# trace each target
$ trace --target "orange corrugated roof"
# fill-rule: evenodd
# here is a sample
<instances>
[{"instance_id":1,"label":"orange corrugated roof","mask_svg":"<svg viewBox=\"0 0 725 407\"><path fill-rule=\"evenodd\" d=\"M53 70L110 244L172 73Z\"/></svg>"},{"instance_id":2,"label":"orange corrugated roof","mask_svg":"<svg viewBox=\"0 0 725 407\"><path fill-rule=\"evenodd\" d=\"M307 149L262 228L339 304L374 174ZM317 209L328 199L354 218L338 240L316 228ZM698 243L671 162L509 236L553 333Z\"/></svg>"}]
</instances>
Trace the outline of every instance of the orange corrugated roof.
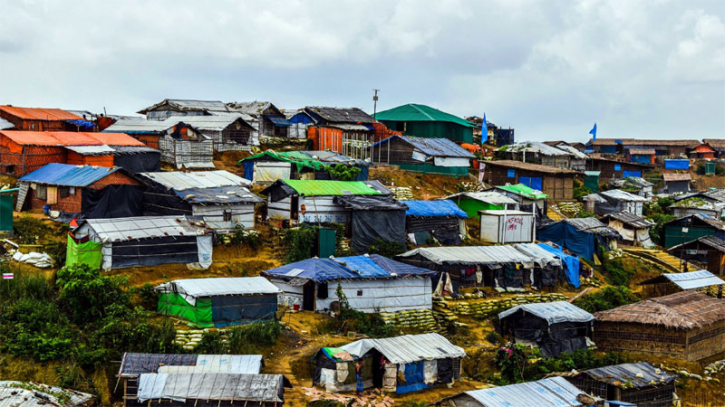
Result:
<instances>
[{"instance_id":1,"label":"orange corrugated roof","mask_svg":"<svg viewBox=\"0 0 725 407\"><path fill-rule=\"evenodd\" d=\"M126 134L122 133L88 133L101 142L107 145L112 146L145 146L145 144L138 140Z\"/></svg>"},{"instance_id":2,"label":"orange corrugated roof","mask_svg":"<svg viewBox=\"0 0 725 407\"><path fill-rule=\"evenodd\" d=\"M83 118L69 112L60 109L52 108L34 108L20 107L4 105L0 105L0 110L22 119L33 120L55 121L76 120L83 120Z\"/></svg>"},{"instance_id":3,"label":"orange corrugated roof","mask_svg":"<svg viewBox=\"0 0 725 407\"><path fill-rule=\"evenodd\" d=\"M101 145L106 144L93 136L100 133L68 132L45 132L23 131L0 131L0 134L3 134L14 142L21 145L60 145L64 146Z\"/></svg>"},{"instance_id":4,"label":"orange corrugated roof","mask_svg":"<svg viewBox=\"0 0 725 407\"><path fill-rule=\"evenodd\" d=\"M77 145L75 146L84 145L103 145L103 142L94 137L94 133L78 132L47 132L49 133L58 140L60 144L70 146Z\"/></svg>"}]
</instances>

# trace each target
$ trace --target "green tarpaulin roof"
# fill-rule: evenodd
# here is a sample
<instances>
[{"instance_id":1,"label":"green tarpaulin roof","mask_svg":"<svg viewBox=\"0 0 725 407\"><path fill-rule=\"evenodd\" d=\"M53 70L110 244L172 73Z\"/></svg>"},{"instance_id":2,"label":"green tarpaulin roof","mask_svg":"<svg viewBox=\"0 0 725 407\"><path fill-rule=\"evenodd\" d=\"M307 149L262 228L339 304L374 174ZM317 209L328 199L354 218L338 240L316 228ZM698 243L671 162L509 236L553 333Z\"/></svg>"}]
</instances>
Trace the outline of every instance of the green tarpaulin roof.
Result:
<instances>
[{"instance_id":1,"label":"green tarpaulin roof","mask_svg":"<svg viewBox=\"0 0 725 407\"><path fill-rule=\"evenodd\" d=\"M306 196L326 196L349 195L383 195L379 191L361 181L339 181L317 180L284 180L285 183L295 190L298 194Z\"/></svg>"},{"instance_id":2,"label":"green tarpaulin roof","mask_svg":"<svg viewBox=\"0 0 725 407\"><path fill-rule=\"evenodd\" d=\"M303 167L312 168L316 170L322 170L327 164L317 160L312 159L310 156L298 151L282 152L276 152L269 150L263 152L244 159L239 161L240 162L252 160L265 156L271 157L283 161L296 164L299 172Z\"/></svg>"},{"instance_id":3,"label":"green tarpaulin roof","mask_svg":"<svg viewBox=\"0 0 725 407\"><path fill-rule=\"evenodd\" d=\"M407 104L395 108L379 112L374 116L377 120L384 121L442 121L455 123L467 127L476 127L476 125L461 118L425 105L415 104Z\"/></svg>"},{"instance_id":4,"label":"green tarpaulin roof","mask_svg":"<svg viewBox=\"0 0 725 407\"><path fill-rule=\"evenodd\" d=\"M521 184L514 185L496 186L501 189L532 199L545 199L549 196L540 191L531 188L525 185Z\"/></svg>"}]
</instances>

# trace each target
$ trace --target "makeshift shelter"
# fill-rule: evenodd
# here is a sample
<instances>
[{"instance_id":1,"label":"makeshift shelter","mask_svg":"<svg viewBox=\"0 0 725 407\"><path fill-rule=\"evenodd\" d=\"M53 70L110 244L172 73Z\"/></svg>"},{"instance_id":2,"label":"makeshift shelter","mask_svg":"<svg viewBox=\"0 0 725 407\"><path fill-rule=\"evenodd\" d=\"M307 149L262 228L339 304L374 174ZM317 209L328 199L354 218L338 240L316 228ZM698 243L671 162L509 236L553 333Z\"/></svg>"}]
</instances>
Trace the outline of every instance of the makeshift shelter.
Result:
<instances>
[{"instance_id":1,"label":"makeshift shelter","mask_svg":"<svg viewBox=\"0 0 725 407\"><path fill-rule=\"evenodd\" d=\"M212 262L212 236L209 230L186 218L174 216L138 217L107 219L86 219L79 222L78 227L69 233L66 265L86 264L93 268L100 268L105 271L122 268L152 266L163 264L186 264L190 268L208 268Z\"/></svg>"},{"instance_id":2,"label":"makeshift shelter","mask_svg":"<svg viewBox=\"0 0 725 407\"><path fill-rule=\"evenodd\" d=\"M518 202L494 190L489 191L471 192L462 192L448 196L444 199L453 201L467 214L468 218L475 219L479 219L479 211L486 210L518 210Z\"/></svg>"},{"instance_id":3,"label":"makeshift shelter","mask_svg":"<svg viewBox=\"0 0 725 407\"><path fill-rule=\"evenodd\" d=\"M308 138L313 139L313 145L316 150L330 150L357 159L367 159L371 157L371 153L368 148L374 143L375 133L373 125L374 121L372 117L359 108L350 108L309 106L304 109L318 125L308 127Z\"/></svg>"},{"instance_id":4,"label":"makeshift shelter","mask_svg":"<svg viewBox=\"0 0 725 407\"><path fill-rule=\"evenodd\" d=\"M583 392L610 401L610 405L621 405L614 402L631 403L639 407L669 407L673 405L676 390L675 385L676 376L653 366L647 362L640 363L628 363L597 368L571 374L565 378Z\"/></svg>"},{"instance_id":5,"label":"makeshift shelter","mask_svg":"<svg viewBox=\"0 0 725 407\"><path fill-rule=\"evenodd\" d=\"M655 164L655 159L656 153L655 149L651 148L632 148L625 150L628 156L628 160L632 162L646 164Z\"/></svg>"},{"instance_id":6,"label":"makeshift shelter","mask_svg":"<svg viewBox=\"0 0 725 407\"><path fill-rule=\"evenodd\" d=\"M578 256L566 254L560 248L544 243L538 243L537 245L542 249L551 253L557 258L561 260L567 282L575 288L579 288L581 284L580 281L580 260Z\"/></svg>"},{"instance_id":7,"label":"makeshift shelter","mask_svg":"<svg viewBox=\"0 0 725 407\"><path fill-rule=\"evenodd\" d=\"M456 142L473 143L473 132L476 124L459 117L425 105L417 104L408 104L375 113L375 119L383 123L390 129L419 137L430 138L437 138L442 137Z\"/></svg>"},{"instance_id":8,"label":"makeshift shelter","mask_svg":"<svg viewBox=\"0 0 725 407\"><path fill-rule=\"evenodd\" d=\"M486 210L480 212L480 240L486 242L503 244L504 243L530 243L535 240L536 222L535 214L530 212L502 210Z\"/></svg>"},{"instance_id":9,"label":"makeshift shelter","mask_svg":"<svg viewBox=\"0 0 725 407\"><path fill-rule=\"evenodd\" d=\"M584 171L583 186L593 193L599 192L600 171Z\"/></svg>"},{"instance_id":10,"label":"makeshift shelter","mask_svg":"<svg viewBox=\"0 0 725 407\"><path fill-rule=\"evenodd\" d=\"M211 169L215 168L213 161L214 144L212 139L184 122L179 122L171 127L168 133L159 138L159 148L162 153L161 157L163 161L172 165L178 169Z\"/></svg>"},{"instance_id":11,"label":"makeshift shelter","mask_svg":"<svg viewBox=\"0 0 725 407\"><path fill-rule=\"evenodd\" d=\"M725 240L714 236L704 236L694 240L678 245L671 247L668 252L677 257L690 261L695 261L707 265L707 270L717 275L725 276Z\"/></svg>"},{"instance_id":12,"label":"makeshift shelter","mask_svg":"<svg viewBox=\"0 0 725 407\"><path fill-rule=\"evenodd\" d=\"M722 297L723 285L725 285L725 281L721 279L712 273L706 270L698 270L698 271L678 273L667 273L641 282L640 285L653 286L659 291L663 291L668 294L673 292L673 288L675 291L686 290L697 290L717 286L720 299Z\"/></svg>"},{"instance_id":13,"label":"makeshift shelter","mask_svg":"<svg viewBox=\"0 0 725 407\"><path fill-rule=\"evenodd\" d=\"M525 162L566 169L573 169L572 160L576 160L576 167L580 170L584 170L585 163L578 160L585 160L589 157L575 149L576 153L566 151L561 148L549 145L542 142L519 142L514 144L504 145L497 150L498 154L510 160Z\"/></svg>"},{"instance_id":14,"label":"makeshift shelter","mask_svg":"<svg viewBox=\"0 0 725 407\"><path fill-rule=\"evenodd\" d=\"M531 286L540 289L547 287L555 287L559 281L564 282L563 264L561 259L554 254L544 249L533 243L519 243L512 246L523 254L531 258L534 266L530 275Z\"/></svg>"},{"instance_id":15,"label":"makeshift shelter","mask_svg":"<svg viewBox=\"0 0 725 407\"><path fill-rule=\"evenodd\" d=\"M432 292L431 277L435 272L392 260L379 255L366 255L335 258L316 258L300 261L262 272L274 284L281 289L280 304L290 308L322 312L339 311L339 301L337 295L338 284L346 296L351 308L365 313L394 312L408 310L432 309Z\"/></svg>"},{"instance_id":16,"label":"makeshift shelter","mask_svg":"<svg viewBox=\"0 0 725 407\"><path fill-rule=\"evenodd\" d=\"M263 404L257 404L261 398L251 400L243 394L249 391L249 380L239 380L245 376L257 376L263 364L262 355L216 355L124 353L118 375L119 379L123 380L124 406L133 407L141 407L150 405L181 406L197 404L203 406L217 405L222 400L235 403L239 402L258 407ZM230 394L235 394L240 397L229 397ZM267 387L258 383L259 388Z\"/></svg>"},{"instance_id":17,"label":"makeshift shelter","mask_svg":"<svg viewBox=\"0 0 725 407\"><path fill-rule=\"evenodd\" d=\"M685 196L679 199L675 199L675 203L670 206L673 215L679 217L698 214L706 216L717 220L725 216L725 202L714 200L700 194L694 194Z\"/></svg>"},{"instance_id":18,"label":"makeshift shelter","mask_svg":"<svg viewBox=\"0 0 725 407\"><path fill-rule=\"evenodd\" d=\"M493 190L515 200L519 206L519 210L527 212L535 212L538 221L549 217L546 214L548 209L547 200L550 197L539 190L532 189L531 187L521 184L515 184L513 185L504 185L495 187Z\"/></svg>"},{"instance_id":19,"label":"makeshift shelter","mask_svg":"<svg viewBox=\"0 0 725 407\"><path fill-rule=\"evenodd\" d=\"M359 253L366 253L371 246L379 244L380 240L399 244L404 247L406 240L406 211L409 207L404 203L387 196L336 196L333 201L351 211L351 247Z\"/></svg>"},{"instance_id":20,"label":"makeshift shelter","mask_svg":"<svg viewBox=\"0 0 725 407\"><path fill-rule=\"evenodd\" d=\"M721 158L725 156L725 139L703 139L702 141L715 150L715 158Z\"/></svg>"},{"instance_id":21,"label":"makeshift shelter","mask_svg":"<svg viewBox=\"0 0 725 407\"><path fill-rule=\"evenodd\" d=\"M20 189L15 209L19 211L24 209L37 210L46 209L91 218L112 218L138 216L142 214L142 200L144 183L121 168L115 167L109 168L51 163L18 179Z\"/></svg>"},{"instance_id":22,"label":"makeshift shelter","mask_svg":"<svg viewBox=\"0 0 725 407\"><path fill-rule=\"evenodd\" d=\"M306 139L308 135L308 127L317 124L317 121L308 113L303 109L298 109L296 110L285 110L285 117L291 124L288 130L289 134L288 135L290 139Z\"/></svg>"},{"instance_id":23,"label":"makeshift shelter","mask_svg":"<svg viewBox=\"0 0 725 407\"><path fill-rule=\"evenodd\" d=\"M640 196L648 199L653 196L653 188L654 184L640 177L627 177L625 178L615 179L610 182L610 186L627 191L631 193L635 193Z\"/></svg>"},{"instance_id":24,"label":"makeshift shelter","mask_svg":"<svg viewBox=\"0 0 725 407\"><path fill-rule=\"evenodd\" d=\"M705 236L714 236L725 241L725 222L713 219L705 215L699 214L692 214L672 220L663 224L664 246L668 248L689 242Z\"/></svg>"},{"instance_id":25,"label":"makeshift shelter","mask_svg":"<svg viewBox=\"0 0 725 407\"><path fill-rule=\"evenodd\" d=\"M81 117L64 110L53 108L31 108L6 105L0 105L0 118L12 124L17 130L42 132L45 131L75 131L86 130L88 122ZM93 130L92 122L89 130Z\"/></svg>"},{"instance_id":26,"label":"makeshift shelter","mask_svg":"<svg viewBox=\"0 0 725 407\"><path fill-rule=\"evenodd\" d=\"M279 289L263 277L240 277L236 278L209 278L176 280L156 286L154 290L159 293L158 310L160 314L178 317L189 321L189 325L203 328L214 327L221 327L274 320L277 308Z\"/></svg>"},{"instance_id":27,"label":"makeshift shelter","mask_svg":"<svg viewBox=\"0 0 725 407\"><path fill-rule=\"evenodd\" d=\"M649 234L649 230L655 224L645 219L629 212L614 212L608 214L603 217L602 221L607 222L607 226L617 231L622 238L619 240L629 245L636 245L649 248L654 246Z\"/></svg>"},{"instance_id":28,"label":"makeshift shelter","mask_svg":"<svg viewBox=\"0 0 725 407\"><path fill-rule=\"evenodd\" d=\"M632 177L642 178L646 172L655 168L655 166L651 164L645 164L621 161L607 158L590 156L590 158L587 162L587 166L586 170L591 171L600 171L600 181L607 183L617 179Z\"/></svg>"},{"instance_id":29,"label":"makeshift shelter","mask_svg":"<svg viewBox=\"0 0 725 407\"><path fill-rule=\"evenodd\" d=\"M267 150L239 161L244 166L244 177L256 184L265 184L274 182L281 179L332 180L332 176L329 171L329 167L334 167L340 164L350 167L355 167L361 170L355 181L368 181L369 162L353 159L334 152L326 151L302 151L276 152L272 150Z\"/></svg>"},{"instance_id":30,"label":"makeshift shelter","mask_svg":"<svg viewBox=\"0 0 725 407\"><path fill-rule=\"evenodd\" d=\"M270 102L266 101L255 101L251 102L235 102L227 104L233 112L242 113L249 116L248 122L253 126L260 136L267 137L288 137L288 130L291 124L277 107Z\"/></svg>"},{"instance_id":31,"label":"makeshift shelter","mask_svg":"<svg viewBox=\"0 0 725 407\"><path fill-rule=\"evenodd\" d=\"M467 391L444 399L434 404L443 407L510 407L514 406L521 407L580 407L584 405L581 400L592 399L588 395L561 377L553 377L540 380L478 390Z\"/></svg>"},{"instance_id":32,"label":"makeshift shelter","mask_svg":"<svg viewBox=\"0 0 725 407\"><path fill-rule=\"evenodd\" d=\"M669 156L678 156L686 153L688 149L696 146L700 144L698 140L673 140L651 139L642 139L620 138L616 139L610 138L598 138L595 140L591 140L587 143L587 147L596 153L609 154L622 154L629 149L654 149L658 157Z\"/></svg>"},{"instance_id":33,"label":"makeshift shelter","mask_svg":"<svg viewBox=\"0 0 725 407\"><path fill-rule=\"evenodd\" d=\"M529 344L540 348L544 357L555 357L564 352L571 353L577 350L588 348L588 340L591 335L594 317L589 313L565 301L546 303L534 303L518 305L498 314L502 332L506 335L514 337L517 343Z\"/></svg>"},{"instance_id":34,"label":"makeshift shelter","mask_svg":"<svg viewBox=\"0 0 725 407\"><path fill-rule=\"evenodd\" d=\"M606 250L616 245L616 241L622 236L614 229L605 225L595 218L568 218L545 225L539 228L537 232L538 239L541 241L550 241L567 250L590 261L593 260L595 254L601 255L598 248L602 247Z\"/></svg>"},{"instance_id":35,"label":"makeshift shelter","mask_svg":"<svg viewBox=\"0 0 725 407\"><path fill-rule=\"evenodd\" d=\"M279 180L260 192L268 197L268 215L270 219L286 219L295 221L299 223L346 223L350 222L350 210L339 204L335 203L335 196L362 195L388 196L392 193L377 181L328 181L306 180Z\"/></svg>"},{"instance_id":36,"label":"makeshift shelter","mask_svg":"<svg viewBox=\"0 0 725 407\"><path fill-rule=\"evenodd\" d=\"M690 191L690 183L692 180L691 174L687 173L663 173L662 178L664 182L663 192L670 194L682 193L686 193Z\"/></svg>"},{"instance_id":37,"label":"makeshift shelter","mask_svg":"<svg viewBox=\"0 0 725 407\"><path fill-rule=\"evenodd\" d=\"M259 145L258 133L256 128L252 126L253 117L240 113L234 114L226 114L218 116L189 116L165 119L170 128L176 124L181 122L200 132L200 133L213 141L213 150L219 152L230 151L251 151L251 147Z\"/></svg>"},{"instance_id":38,"label":"makeshift shelter","mask_svg":"<svg viewBox=\"0 0 725 407\"><path fill-rule=\"evenodd\" d=\"M91 394L85 393L74 390L41 384L33 382L7 381L0 381L0 405L10 407L31 407L54 406L73 407L90 406L95 397Z\"/></svg>"},{"instance_id":39,"label":"makeshift shelter","mask_svg":"<svg viewBox=\"0 0 725 407\"><path fill-rule=\"evenodd\" d=\"M390 164L407 171L456 176L467 176L471 165L471 161L475 156L449 139L443 138L430 138L395 135L375 143L371 148L371 161L376 162Z\"/></svg>"},{"instance_id":40,"label":"makeshift shelter","mask_svg":"<svg viewBox=\"0 0 725 407\"><path fill-rule=\"evenodd\" d=\"M255 224L255 205L264 202L245 187L250 185L249 181L227 171L219 170L186 173L180 172L154 172L138 174L151 186L144 193L144 216L183 215L200 216L209 227L220 233L230 233L238 226L248 229L253 229Z\"/></svg>"},{"instance_id":41,"label":"makeshift shelter","mask_svg":"<svg viewBox=\"0 0 725 407\"><path fill-rule=\"evenodd\" d=\"M593 338L599 349L606 351L620 351L645 353L691 361L697 361L725 351L725 301L694 291L684 291L673 294L647 300L596 313Z\"/></svg>"},{"instance_id":42,"label":"makeshift shelter","mask_svg":"<svg viewBox=\"0 0 725 407\"><path fill-rule=\"evenodd\" d=\"M316 365L313 380L314 385L323 387L329 392L350 391L356 389L356 376L361 375L364 388L382 388L383 391L403 394L442 385L449 385L460 378L461 370L461 359L466 356L465 350L452 344L444 337L435 333L376 339L362 339L337 348L322 348L315 357ZM358 364L362 365L360 374L355 368Z\"/></svg>"},{"instance_id":43,"label":"makeshift shelter","mask_svg":"<svg viewBox=\"0 0 725 407\"><path fill-rule=\"evenodd\" d=\"M542 191L552 199L558 201L573 199L573 184L574 178L578 173L572 170L510 160L503 160L499 161L485 161L484 182L497 186L501 186L509 184L523 184L535 190Z\"/></svg>"},{"instance_id":44,"label":"makeshift shelter","mask_svg":"<svg viewBox=\"0 0 725 407\"><path fill-rule=\"evenodd\" d=\"M527 284L531 284L531 271L534 267L533 259L527 255L517 250L512 246L465 246L461 247L431 247L415 249L396 256L396 260L441 273L447 273L451 280L453 292L459 292L460 288L471 287L491 287L499 289L520 290Z\"/></svg>"},{"instance_id":45,"label":"makeshift shelter","mask_svg":"<svg viewBox=\"0 0 725 407\"><path fill-rule=\"evenodd\" d=\"M640 217L643 215L644 202L649 200L638 195L632 194L623 190L615 189L588 195L583 198L586 203L588 211L601 215L605 215L616 212L627 212Z\"/></svg>"},{"instance_id":46,"label":"makeshift shelter","mask_svg":"<svg viewBox=\"0 0 725 407\"><path fill-rule=\"evenodd\" d=\"M708 144L704 143L696 147L688 149L688 157L691 159L715 159L717 155L717 150Z\"/></svg>"},{"instance_id":47,"label":"makeshift shelter","mask_svg":"<svg viewBox=\"0 0 725 407\"><path fill-rule=\"evenodd\" d=\"M154 120L158 121L177 116L207 116L216 113L229 113L231 111L224 102L217 101L180 99L165 99L160 102L136 112L145 116L149 120Z\"/></svg>"},{"instance_id":48,"label":"makeshift shelter","mask_svg":"<svg viewBox=\"0 0 725 407\"><path fill-rule=\"evenodd\" d=\"M406 231L410 240L417 245L421 245L425 244L432 238L445 245L460 245L466 234L465 223L464 219L468 218L467 214L460 209L453 201L447 200L421 201L415 200L404 201L408 208L406 212Z\"/></svg>"}]
</instances>

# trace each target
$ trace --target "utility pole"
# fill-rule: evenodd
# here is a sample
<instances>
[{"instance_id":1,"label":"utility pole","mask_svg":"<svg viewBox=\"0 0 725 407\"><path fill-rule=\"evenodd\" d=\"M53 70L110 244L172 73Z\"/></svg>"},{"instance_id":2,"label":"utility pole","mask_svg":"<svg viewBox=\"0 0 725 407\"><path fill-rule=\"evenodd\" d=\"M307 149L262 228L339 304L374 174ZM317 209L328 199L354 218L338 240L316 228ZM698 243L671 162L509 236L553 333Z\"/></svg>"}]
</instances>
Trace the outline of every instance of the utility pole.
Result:
<instances>
[{"instance_id":1,"label":"utility pole","mask_svg":"<svg viewBox=\"0 0 725 407\"><path fill-rule=\"evenodd\" d=\"M374 93L373 99L374 103L374 113L373 117L375 118L376 112L376 107L378 99L379 99L377 95L379 91L379 89L373 89ZM377 121L376 119L375 121Z\"/></svg>"},{"instance_id":2,"label":"utility pole","mask_svg":"<svg viewBox=\"0 0 725 407\"><path fill-rule=\"evenodd\" d=\"M374 122L377 122L377 119L375 118L376 114L376 108L378 99L378 95L379 89L373 89L374 93L373 99L374 103L374 115L373 113ZM372 163L374 156L374 146L376 142L376 136L377 130L374 130L372 144L371 143L370 154L370 162ZM380 142L381 140L382 142L382 136L381 138Z\"/></svg>"}]
</instances>

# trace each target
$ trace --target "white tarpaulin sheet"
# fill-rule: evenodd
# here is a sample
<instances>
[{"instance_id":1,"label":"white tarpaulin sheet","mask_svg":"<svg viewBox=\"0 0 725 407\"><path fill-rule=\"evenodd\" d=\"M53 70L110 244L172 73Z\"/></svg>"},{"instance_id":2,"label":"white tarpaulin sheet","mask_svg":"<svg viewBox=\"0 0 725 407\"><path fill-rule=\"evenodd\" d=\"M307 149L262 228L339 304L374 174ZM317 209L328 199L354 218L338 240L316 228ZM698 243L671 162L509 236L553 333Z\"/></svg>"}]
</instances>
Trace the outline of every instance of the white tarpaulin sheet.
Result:
<instances>
[{"instance_id":1,"label":"white tarpaulin sheet","mask_svg":"<svg viewBox=\"0 0 725 407\"><path fill-rule=\"evenodd\" d=\"M420 255L428 260L437 264L467 264L512 263L532 263L534 260L530 257L520 252L511 246L464 246L460 247L435 247L415 249L404 253L398 256L405 257Z\"/></svg>"},{"instance_id":2,"label":"white tarpaulin sheet","mask_svg":"<svg viewBox=\"0 0 725 407\"><path fill-rule=\"evenodd\" d=\"M429 334L411 335L407 335L389 338L373 339L363 339L341 347L352 355L359 357L364 355L372 349L375 349L381 353L391 362L395 364L406 363L411 363L428 360L451 358L460 358L465 357L465 350L452 344L444 337L436 333L427 333Z\"/></svg>"},{"instance_id":3,"label":"white tarpaulin sheet","mask_svg":"<svg viewBox=\"0 0 725 407\"><path fill-rule=\"evenodd\" d=\"M350 307L355 310L368 313L391 312L410 310L432 309L432 284L430 277L413 277L397 279L351 280L340 280L340 286L347 297ZM318 311L329 309L332 302L338 301L336 294L337 284L329 284L327 299L316 299L316 307Z\"/></svg>"},{"instance_id":4,"label":"white tarpaulin sheet","mask_svg":"<svg viewBox=\"0 0 725 407\"><path fill-rule=\"evenodd\" d=\"M554 377L533 382L529 382L481 390L469 391L465 393L479 402L482 406L491 407L577 407L583 404L576 399L579 394L586 394L561 377Z\"/></svg>"},{"instance_id":5,"label":"white tarpaulin sheet","mask_svg":"<svg viewBox=\"0 0 725 407\"><path fill-rule=\"evenodd\" d=\"M201 268L206 269L210 267L212 263L212 250L213 252L212 235L207 235L205 236L197 236L197 245L199 264Z\"/></svg>"},{"instance_id":6,"label":"white tarpaulin sheet","mask_svg":"<svg viewBox=\"0 0 725 407\"><path fill-rule=\"evenodd\" d=\"M262 364L262 355L199 355L195 365L191 366L181 366L173 365L160 366L157 373L165 373L169 374L174 373L217 373L240 374L256 374L260 372Z\"/></svg>"},{"instance_id":7,"label":"white tarpaulin sheet","mask_svg":"<svg viewBox=\"0 0 725 407\"><path fill-rule=\"evenodd\" d=\"M180 293L191 305L195 305L197 298L227 295L238 295L269 294L280 293L280 289L263 277L223 277L219 278L184 279L168 282L155 287L155 291L163 293Z\"/></svg>"},{"instance_id":8,"label":"white tarpaulin sheet","mask_svg":"<svg viewBox=\"0 0 725 407\"><path fill-rule=\"evenodd\" d=\"M129 240L175 236L201 236L207 234L207 230L203 227L192 224L186 218L177 216L144 216L140 217L101 219L90 219L84 220L76 231L76 236L83 236L87 233L94 241L107 242L121 242ZM211 259L211 245L208 250L210 262Z\"/></svg>"},{"instance_id":9,"label":"white tarpaulin sheet","mask_svg":"<svg viewBox=\"0 0 725 407\"><path fill-rule=\"evenodd\" d=\"M215 171L191 172L190 173L178 172L148 172L140 174L170 189L181 190L192 188L210 188L230 186L247 186L252 185L250 181L235 174L222 170Z\"/></svg>"},{"instance_id":10,"label":"white tarpaulin sheet","mask_svg":"<svg viewBox=\"0 0 725 407\"><path fill-rule=\"evenodd\" d=\"M184 402L189 399L200 400L228 401L233 400L242 401L246 400L261 402L282 402L280 395L282 388L282 375L266 374L237 374L204 373L200 374L143 374L139 376L138 400L142 402L152 399L160 399L175 400Z\"/></svg>"},{"instance_id":11,"label":"white tarpaulin sheet","mask_svg":"<svg viewBox=\"0 0 725 407\"><path fill-rule=\"evenodd\" d=\"M293 164L286 162L273 162L258 161L254 163L253 184L262 183L272 183L280 179L290 179L291 175L291 167Z\"/></svg>"},{"instance_id":12,"label":"white tarpaulin sheet","mask_svg":"<svg viewBox=\"0 0 725 407\"><path fill-rule=\"evenodd\" d=\"M469 158L453 157L434 157L434 165L441 167L469 167L471 162Z\"/></svg>"},{"instance_id":13,"label":"white tarpaulin sheet","mask_svg":"<svg viewBox=\"0 0 725 407\"><path fill-rule=\"evenodd\" d=\"M566 301L555 301L557 302L542 303L522 304L499 313L499 319L502 319L515 313L520 310L527 312L545 320L550 324L566 322L588 322L594 319L593 315Z\"/></svg>"}]
</instances>

